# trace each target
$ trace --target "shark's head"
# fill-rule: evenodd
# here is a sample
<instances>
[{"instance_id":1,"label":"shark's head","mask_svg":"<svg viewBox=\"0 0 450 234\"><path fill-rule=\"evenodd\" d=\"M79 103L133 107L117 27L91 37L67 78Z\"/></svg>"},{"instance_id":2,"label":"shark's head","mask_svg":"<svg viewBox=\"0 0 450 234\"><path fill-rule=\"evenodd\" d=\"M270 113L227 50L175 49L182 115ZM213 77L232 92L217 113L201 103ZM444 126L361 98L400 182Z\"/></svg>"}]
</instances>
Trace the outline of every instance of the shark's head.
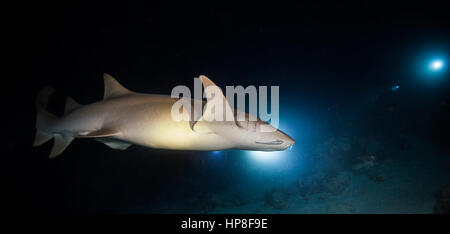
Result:
<instances>
[{"instance_id":1,"label":"shark's head","mask_svg":"<svg viewBox=\"0 0 450 234\"><path fill-rule=\"evenodd\" d=\"M268 123L259 119L255 121L250 121L246 117L245 121L235 121L237 128L233 128L233 132L235 132L238 137L239 141L235 143L239 144L238 148L246 150L271 151L275 151L284 150L291 147L295 144L295 140L280 130L276 128Z\"/></svg>"},{"instance_id":2,"label":"shark's head","mask_svg":"<svg viewBox=\"0 0 450 234\"><path fill-rule=\"evenodd\" d=\"M220 113L219 116L225 116L225 113L234 113L234 118L230 121L213 121L209 122L205 121L191 121L191 128L197 132L202 132L202 131L219 135L225 140L229 142L237 148L245 150L268 151L275 151L284 150L295 145L295 140L268 123L257 118L247 113L232 109L220 89L208 78L204 76L199 76L205 88L205 93L209 91L215 93L212 95L207 95L207 97L211 97L218 98L215 100L210 100L213 98L209 98L204 109L207 109L208 104L215 102L221 102L224 109L221 111L215 110L211 112L205 111L204 110L203 117L209 117L215 113Z\"/></svg>"}]
</instances>

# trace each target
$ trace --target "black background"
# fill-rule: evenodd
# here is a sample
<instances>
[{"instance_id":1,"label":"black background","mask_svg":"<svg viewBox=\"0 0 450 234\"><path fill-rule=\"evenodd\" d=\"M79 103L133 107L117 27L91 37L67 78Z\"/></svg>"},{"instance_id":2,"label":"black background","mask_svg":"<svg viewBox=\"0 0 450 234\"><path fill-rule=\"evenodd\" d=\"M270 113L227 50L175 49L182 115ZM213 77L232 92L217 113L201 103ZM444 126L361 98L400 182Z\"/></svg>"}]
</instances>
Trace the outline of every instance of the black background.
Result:
<instances>
[{"instance_id":1,"label":"black background","mask_svg":"<svg viewBox=\"0 0 450 234\"><path fill-rule=\"evenodd\" d=\"M208 75L220 86L241 84L278 85L282 88L297 87L286 95L294 102L303 102L324 107L354 98L375 86L387 86L405 78L412 52L424 44L431 43L448 48L450 29L448 9L443 3L398 4L373 1L354 4L320 3L300 3L296 7L282 8L249 6L245 8L180 6L157 8L150 6L129 6L109 4L79 3L18 3L3 9L9 13L4 20L5 56L7 60L2 90L4 125L3 146L7 153L2 155L2 168L6 198L1 199L9 213L45 213L98 212L102 213L121 211L132 203L150 199L156 191L181 174L192 162L177 153L137 148L130 149L136 157L126 157L95 142L85 141L71 146L63 156L54 160L46 159L52 144L38 149L32 147L35 120L34 99L39 89L47 85L53 86L61 96L68 95L85 104L100 100L103 95L102 73L111 73L127 88L141 92L166 94L177 84L192 86L192 78L201 74ZM411 102L426 107L448 100L448 82L436 88L433 95L424 91L417 94ZM448 107L436 119L442 145L448 143ZM60 113L64 98L54 104ZM149 153L155 159L144 164ZM296 100L296 93L303 93L303 99ZM177 157L176 165L168 156ZM196 153L186 152L187 157ZM147 186L151 180L152 187Z\"/></svg>"}]
</instances>

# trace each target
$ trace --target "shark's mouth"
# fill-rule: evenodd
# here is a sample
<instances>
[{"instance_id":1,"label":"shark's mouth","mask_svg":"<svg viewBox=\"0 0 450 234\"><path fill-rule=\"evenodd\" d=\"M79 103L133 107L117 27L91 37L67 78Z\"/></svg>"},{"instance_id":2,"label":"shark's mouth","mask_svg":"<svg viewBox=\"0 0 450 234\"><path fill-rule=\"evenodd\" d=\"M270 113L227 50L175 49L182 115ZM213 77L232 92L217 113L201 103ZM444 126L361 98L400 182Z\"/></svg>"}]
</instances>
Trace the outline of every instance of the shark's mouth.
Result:
<instances>
[{"instance_id":1,"label":"shark's mouth","mask_svg":"<svg viewBox=\"0 0 450 234\"><path fill-rule=\"evenodd\" d=\"M283 144L283 141L281 140L274 140L276 141L266 142L262 142L256 141L255 143L259 144L270 145L279 145Z\"/></svg>"}]
</instances>

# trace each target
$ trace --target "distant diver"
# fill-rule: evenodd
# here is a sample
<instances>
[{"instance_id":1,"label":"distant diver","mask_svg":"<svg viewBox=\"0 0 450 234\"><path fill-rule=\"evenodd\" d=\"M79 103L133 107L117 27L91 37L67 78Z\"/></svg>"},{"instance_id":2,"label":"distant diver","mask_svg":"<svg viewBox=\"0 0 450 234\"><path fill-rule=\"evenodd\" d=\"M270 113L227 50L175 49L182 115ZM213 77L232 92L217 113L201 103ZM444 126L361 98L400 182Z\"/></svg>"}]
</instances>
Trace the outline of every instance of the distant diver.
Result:
<instances>
[{"instance_id":1,"label":"distant diver","mask_svg":"<svg viewBox=\"0 0 450 234\"><path fill-rule=\"evenodd\" d=\"M49 157L54 158L62 153L74 138L93 138L114 149L124 150L133 144L160 149L187 150L201 150L210 151L232 149L254 150L261 151L273 151L284 150L296 143L291 137L262 120L250 121L246 112L244 121L204 121L203 117L209 113L203 113L200 119L190 119L190 121L175 121L171 116L172 105L178 100L167 95L145 94L133 92L123 87L110 75L104 73L104 83L105 87L103 100L87 105L80 105L67 96L64 116L57 117L46 110L49 96L53 93L53 89L45 88L40 91L36 99L37 115L36 126L37 130L33 146L39 146L54 138L54 143ZM218 87L205 76L200 76L204 88L211 86ZM192 99L192 103L200 101L204 106L212 99L208 97L206 102ZM262 126L266 128L273 128L273 131L258 131ZM224 97L226 109L231 107Z\"/></svg>"}]
</instances>

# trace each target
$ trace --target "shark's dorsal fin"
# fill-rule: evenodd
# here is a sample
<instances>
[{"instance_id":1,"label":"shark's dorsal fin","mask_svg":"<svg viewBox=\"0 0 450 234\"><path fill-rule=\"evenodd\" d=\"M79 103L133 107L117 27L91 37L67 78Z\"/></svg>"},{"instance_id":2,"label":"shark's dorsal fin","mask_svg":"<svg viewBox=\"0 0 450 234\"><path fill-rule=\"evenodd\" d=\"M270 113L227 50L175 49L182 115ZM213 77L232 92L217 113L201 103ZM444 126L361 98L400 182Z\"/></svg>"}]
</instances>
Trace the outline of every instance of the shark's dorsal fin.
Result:
<instances>
[{"instance_id":1,"label":"shark's dorsal fin","mask_svg":"<svg viewBox=\"0 0 450 234\"><path fill-rule=\"evenodd\" d=\"M66 114L82 106L82 105L73 100L71 97L67 97L66 100L65 109L64 114Z\"/></svg>"},{"instance_id":2,"label":"shark's dorsal fin","mask_svg":"<svg viewBox=\"0 0 450 234\"><path fill-rule=\"evenodd\" d=\"M222 118L219 120L224 122L234 120L234 116L233 111L231 107L223 93L220 88L216 85L207 77L203 75L198 76L202 82L205 92L207 98L207 102L202 106L204 106L202 114L200 117L196 115L192 116L190 123L190 128L194 131L198 133L206 134L210 134L217 133L220 129L217 124L218 119L216 117ZM220 108L217 107L223 107L221 112ZM211 124L211 122L215 122L215 124ZM221 113L214 113L217 111ZM194 107L194 112L196 111Z\"/></svg>"},{"instance_id":3,"label":"shark's dorsal fin","mask_svg":"<svg viewBox=\"0 0 450 234\"><path fill-rule=\"evenodd\" d=\"M92 138L107 137L120 135L121 133L118 131L107 129L101 129L90 132L86 135L79 135L74 137L81 138Z\"/></svg>"},{"instance_id":4,"label":"shark's dorsal fin","mask_svg":"<svg viewBox=\"0 0 450 234\"><path fill-rule=\"evenodd\" d=\"M103 78L104 76L104 100L107 99L124 95L132 93L133 92L129 90L124 87L115 79L111 76L111 75L104 73Z\"/></svg>"},{"instance_id":5,"label":"shark's dorsal fin","mask_svg":"<svg viewBox=\"0 0 450 234\"><path fill-rule=\"evenodd\" d=\"M207 120L215 119L214 118L214 117L209 115L213 115L216 114L209 111L208 112L209 106L207 105L215 105L214 103L216 98L221 98L223 110L222 113L220 113L224 120L230 121L234 119L234 116L233 111L225 96L219 87L207 77L203 75L200 75L199 78L201 79L207 98L207 102L205 107L203 111L203 115L202 117ZM209 96L210 94L208 93L213 93L216 95L220 95L220 97Z\"/></svg>"}]
</instances>

